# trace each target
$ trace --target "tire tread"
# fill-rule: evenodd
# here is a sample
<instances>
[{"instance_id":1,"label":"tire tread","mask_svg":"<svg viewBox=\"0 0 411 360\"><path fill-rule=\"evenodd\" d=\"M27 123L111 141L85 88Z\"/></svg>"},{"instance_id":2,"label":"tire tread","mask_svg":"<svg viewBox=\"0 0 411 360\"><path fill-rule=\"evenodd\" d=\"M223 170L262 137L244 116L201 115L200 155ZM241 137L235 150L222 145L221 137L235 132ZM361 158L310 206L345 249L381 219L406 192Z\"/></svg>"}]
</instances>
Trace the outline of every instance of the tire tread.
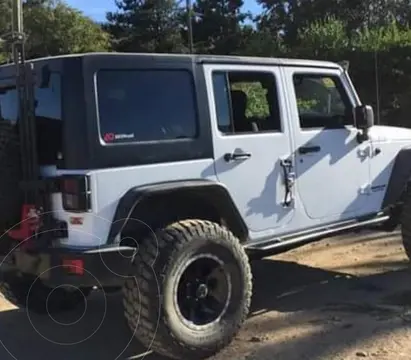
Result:
<instances>
[{"instance_id":1,"label":"tire tread","mask_svg":"<svg viewBox=\"0 0 411 360\"><path fill-rule=\"evenodd\" d=\"M212 349L195 349L180 342L175 338L165 318L157 316L152 307L145 307L159 295L153 291L155 279L153 265L156 269L156 259L151 250L150 241L143 241L134 261L135 271L135 278L127 280L124 289L124 304L126 316L130 327L138 339L143 345L159 354L176 359L202 359L213 355L223 348L229 345L248 315L252 293L252 280L251 269L248 262L248 258L239 241L228 229L222 227L218 224L205 220L189 219L173 223L155 233L158 240L158 246L157 257L161 253L161 249L167 248L168 263L172 261L180 250L196 237L210 236L217 237L228 243L230 247L244 267L246 282L246 299L244 308L236 327L228 336L222 337L218 344ZM133 281L137 281L139 285L143 282L150 282L151 286L139 286L140 292L138 299L129 289ZM138 306L144 304L145 311L140 311L139 316L135 316L139 310Z\"/></svg>"}]
</instances>

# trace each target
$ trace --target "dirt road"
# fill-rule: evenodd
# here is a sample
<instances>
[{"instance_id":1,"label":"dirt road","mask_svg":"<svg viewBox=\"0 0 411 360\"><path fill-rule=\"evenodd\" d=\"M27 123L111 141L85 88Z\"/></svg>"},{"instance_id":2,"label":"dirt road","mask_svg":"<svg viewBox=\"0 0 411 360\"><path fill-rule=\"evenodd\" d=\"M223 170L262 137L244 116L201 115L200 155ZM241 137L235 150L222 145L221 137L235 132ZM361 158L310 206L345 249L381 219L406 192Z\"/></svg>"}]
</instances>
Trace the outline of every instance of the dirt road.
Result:
<instances>
[{"instance_id":1,"label":"dirt road","mask_svg":"<svg viewBox=\"0 0 411 360\"><path fill-rule=\"evenodd\" d=\"M340 237L307 246L273 258L253 263L253 273L255 280L255 292L251 315L244 328L230 347L217 356L214 360L298 360L302 359L319 360L345 360L367 358L379 360L394 360L411 359L411 276L399 237L380 233L370 233L352 237ZM66 315L55 320L66 323L78 320L75 325L59 325L48 317L28 316L24 310L17 310L0 298L0 339L3 345L0 349L0 359L34 360L38 359L81 360L97 359L101 360L132 359L144 350L134 341L124 322L121 306L121 299L116 295L105 297L97 293L90 298L84 316L82 310L75 314ZM159 356L149 355L146 360L160 360Z\"/></svg>"}]
</instances>

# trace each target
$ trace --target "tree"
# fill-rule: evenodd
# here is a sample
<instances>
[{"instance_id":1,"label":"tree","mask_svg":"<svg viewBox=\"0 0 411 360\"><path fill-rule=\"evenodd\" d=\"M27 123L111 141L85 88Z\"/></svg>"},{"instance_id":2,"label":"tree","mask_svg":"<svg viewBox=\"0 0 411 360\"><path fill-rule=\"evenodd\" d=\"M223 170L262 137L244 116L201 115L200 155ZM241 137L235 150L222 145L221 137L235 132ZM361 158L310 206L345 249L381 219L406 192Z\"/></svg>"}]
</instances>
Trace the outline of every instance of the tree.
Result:
<instances>
[{"instance_id":1,"label":"tree","mask_svg":"<svg viewBox=\"0 0 411 360\"><path fill-rule=\"evenodd\" d=\"M258 0L259 4L263 6L263 11L258 18L257 24L260 29L267 29L273 34L282 34L288 44L293 45L298 44L299 30L305 28L318 21L324 21L328 18L335 18L343 23L346 31L349 34L359 30L365 27L369 28L387 25L394 18L405 26L411 14L411 0L313 0L309 1L297 0Z\"/></svg>"},{"instance_id":2,"label":"tree","mask_svg":"<svg viewBox=\"0 0 411 360\"><path fill-rule=\"evenodd\" d=\"M300 57L307 57L321 58L335 61L340 59L341 54L346 53L350 46L350 40L347 35L345 25L341 20L330 17L323 21L317 21L312 23L306 27L298 30L298 41L300 45L297 50Z\"/></svg>"},{"instance_id":3,"label":"tree","mask_svg":"<svg viewBox=\"0 0 411 360\"><path fill-rule=\"evenodd\" d=\"M27 0L24 4L24 11L23 11L25 31L27 38L26 47L27 57L32 58L73 53L79 53L109 50L109 36L100 26L90 19L84 16L81 12L70 7L63 2L52 0ZM10 1L6 0L0 0L0 32L4 34L11 31L11 10ZM6 53L10 54L10 49L5 49ZM5 56L3 52L3 61Z\"/></svg>"},{"instance_id":4,"label":"tree","mask_svg":"<svg viewBox=\"0 0 411 360\"><path fill-rule=\"evenodd\" d=\"M242 9L244 2L243 0L197 0L194 5L193 10L194 15L193 28L193 35L195 44L196 52L219 54L234 54L240 52L243 47L246 40L251 33L250 30L243 27L244 21L250 18L249 14L243 12Z\"/></svg>"},{"instance_id":5,"label":"tree","mask_svg":"<svg viewBox=\"0 0 411 360\"><path fill-rule=\"evenodd\" d=\"M264 10L257 18L257 25L260 30L269 31L275 36L282 35L288 44L293 45L297 42L298 34L299 29L309 26L312 22L325 19L327 17L332 16L338 12L338 5L337 0L314 0L310 1L294 0L257 0Z\"/></svg>"},{"instance_id":6,"label":"tree","mask_svg":"<svg viewBox=\"0 0 411 360\"><path fill-rule=\"evenodd\" d=\"M114 40L113 45L116 51L137 52L182 52L186 51L186 46L183 41L181 20L182 10L175 0L116 0L116 5L119 11L107 13L107 18L108 22L104 26L111 34Z\"/></svg>"},{"instance_id":7,"label":"tree","mask_svg":"<svg viewBox=\"0 0 411 360\"><path fill-rule=\"evenodd\" d=\"M24 9L24 19L26 30L28 36L27 51L29 57L34 57L75 53L102 51L110 50L109 36L100 26L77 10L70 7L63 2L50 0L31 0L26 3Z\"/></svg>"}]
</instances>

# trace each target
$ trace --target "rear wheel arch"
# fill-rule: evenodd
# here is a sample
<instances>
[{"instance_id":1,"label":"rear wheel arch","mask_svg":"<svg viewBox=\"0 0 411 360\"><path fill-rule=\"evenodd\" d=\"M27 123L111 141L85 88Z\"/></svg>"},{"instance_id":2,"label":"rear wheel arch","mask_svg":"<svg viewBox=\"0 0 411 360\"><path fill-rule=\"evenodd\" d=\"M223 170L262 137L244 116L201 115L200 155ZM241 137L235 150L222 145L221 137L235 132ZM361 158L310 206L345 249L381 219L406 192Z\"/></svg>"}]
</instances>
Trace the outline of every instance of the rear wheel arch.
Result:
<instances>
[{"instance_id":1,"label":"rear wheel arch","mask_svg":"<svg viewBox=\"0 0 411 360\"><path fill-rule=\"evenodd\" d=\"M153 184L132 188L121 198L116 210L107 241L112 244L119 233L126 238L128 233L133 237L137 235L142 238L157 227L162 227L172 222L189 218L194 218L213 221L225 226L243 242L248 238L248 229L243 219L226 188L220 183L210 180L198 179L200 180L180 181Z\"/></svg>"}]
</instances>

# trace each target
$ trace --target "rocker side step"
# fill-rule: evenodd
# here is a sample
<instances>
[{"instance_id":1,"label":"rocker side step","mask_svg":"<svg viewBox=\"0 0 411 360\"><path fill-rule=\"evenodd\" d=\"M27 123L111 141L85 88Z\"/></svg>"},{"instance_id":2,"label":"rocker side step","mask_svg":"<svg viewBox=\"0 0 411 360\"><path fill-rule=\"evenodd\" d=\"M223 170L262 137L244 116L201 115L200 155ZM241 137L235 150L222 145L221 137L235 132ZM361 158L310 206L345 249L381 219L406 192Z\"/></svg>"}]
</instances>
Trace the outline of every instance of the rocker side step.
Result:
<instances>
[{"instance_id":1,"label":"rocker side step","mask_svg":"<svg viewBox=\"0 0 411 360\"><path fill-rule=\"evenodd\" d=\"M343 222L325 227L316 228L306 231L285 235L281 237L275 237L246 244L245 249L251 252L257 251L259 252L274 251L276 250L281 251L285 249L292 248L312 241L319 240L330 235L336 235L343 232L371 225L376 225L388 220L391 217L387 216L379 216L360 221L356 220Z\"/></svg>"}]
</instances>

